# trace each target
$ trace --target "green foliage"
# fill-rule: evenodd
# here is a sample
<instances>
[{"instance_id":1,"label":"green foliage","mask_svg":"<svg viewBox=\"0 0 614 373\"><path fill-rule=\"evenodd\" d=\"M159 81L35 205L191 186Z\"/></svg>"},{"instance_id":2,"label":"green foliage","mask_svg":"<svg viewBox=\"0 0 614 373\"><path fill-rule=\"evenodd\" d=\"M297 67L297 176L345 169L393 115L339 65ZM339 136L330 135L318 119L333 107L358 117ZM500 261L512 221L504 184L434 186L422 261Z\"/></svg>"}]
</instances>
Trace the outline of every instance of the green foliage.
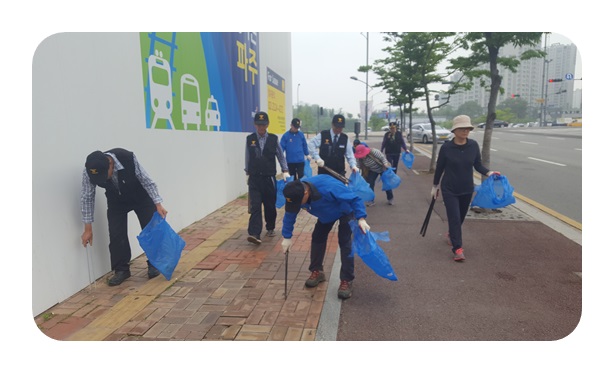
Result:
<instances>
[{"instance_id":1,"label":"green foliage","mask_svg":"<svg viewBox=\"0 0 614 373\"><path fill-rule=\"evenodd\" d=\"M484 109L479 105L477 101L469 101L460 105L458 109L456 115L467 115L473 118L484 114Z\"/></svg>"},{"instance_id":2,"label":"green foliage","mask_svg":"<svg viewBox=\"0 0 614 373\"><path fill-rule=\"evenodd\" d=\"M369 119L369 127L371 127L373 131L377 131L381 129L384 126L388 124L387 120L380 118L376 115L372 115Z\"/></svg>"},{"instance_id":3,"label":"green foliage","mask_svg":"<svg viewBox=\"0 0 614 373\"><path fill-rule=\"evenodd\" d=\"M519 122L521 119L525 119L527 117L528 107L528 102L521 98L510 98L503 101L498 105L497 109L508 109L514 114L515 118L512 122Z\"/></svg>"},{"instance_id":4,"label":"green foliage","mask_svg":"<svg viewBox=\"0 0 614 373\"><path fill-rule=\"evenodd\" d=\"M516 72L521 60L545 56L544 52L537 49L531 49L523 53L520 58L499 56L499 51L503 46L511 44L515 47L523 46L538 47L541 40L542 32L514 33L486 32L463 33L459 40L459 45L464 49L471 52L468 56L463 56L451 59L448 69L460 71L466 79L467 84L472 84L476 78L481 86L489 85L490 94L486 119L487 124L482 147L482 160L487 169L490 164L490 146L492 135L492 124L496 117L501 120L508 121L515 116L509 107L502 110L496 110L497 95L501 90L502 77L499 72L499 67L508 68L511 72Z\"/></svg>"}]
</instances>

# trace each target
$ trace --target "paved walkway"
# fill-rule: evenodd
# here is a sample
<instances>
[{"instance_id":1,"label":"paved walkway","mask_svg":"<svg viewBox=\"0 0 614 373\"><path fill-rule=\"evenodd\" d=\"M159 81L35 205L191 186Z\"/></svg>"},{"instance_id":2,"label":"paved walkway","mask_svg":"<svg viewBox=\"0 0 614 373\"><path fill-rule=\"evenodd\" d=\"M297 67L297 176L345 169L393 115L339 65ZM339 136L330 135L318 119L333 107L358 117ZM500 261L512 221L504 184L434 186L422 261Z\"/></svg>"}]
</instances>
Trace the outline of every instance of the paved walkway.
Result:
<instances>
[{"instance_id":1,"label":"paved walkway","mask_svg":"<svg viewBox=\"0 0 614 373\"><path fill-rule=\"evenodd\" d=\"M281 251L281 222L284 208L278 209L277 237L264 237L262 244L257 246L247 242L247 200L240 197L178 233L186 240L186 247L170 281L161 276L148 281L145 256L141 255L132 262L132 277L117 287L106 286L106 279L113 274L108 274L80 292L35 318L40 330L52 339L89 341L113 340L314 340L328 287L333 281L327 281L312 290L303 286L308 273L310 240L315 218L305 213L299 215L294 232L294 243L288 264L288 297L284 297L285 256ZM331 273L336 247L336 226L331 234L324 265L326 274Z\"/></svg>"}]
</instances>

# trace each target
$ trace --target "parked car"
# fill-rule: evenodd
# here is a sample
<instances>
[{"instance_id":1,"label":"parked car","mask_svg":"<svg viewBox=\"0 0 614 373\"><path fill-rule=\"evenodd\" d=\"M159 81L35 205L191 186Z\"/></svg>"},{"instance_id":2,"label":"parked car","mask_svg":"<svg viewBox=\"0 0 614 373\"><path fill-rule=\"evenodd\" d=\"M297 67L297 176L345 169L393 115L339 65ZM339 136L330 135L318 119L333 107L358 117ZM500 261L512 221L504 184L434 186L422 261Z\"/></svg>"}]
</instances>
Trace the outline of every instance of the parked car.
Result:
<instances>
[{"instance_id":1,"label":"parked car","mask_svg":"<svg viewBox=\"0 0 614 373\"><path fill-rule=\"evenodd\" d=\"M493 128L500 128L509 127L509 123L499 120L495 120L493 124ZM485 128L485 122L478 124L477 128Z\"/></svg>"},{"instance_id":2,"label":"parked car","mask_svg":"<svg viewBox=\"0 0 614 373\"><path fill-rule=\"evenodd\" d=\"M387 131L385 132L389 131L389 127L387 124L386 126L384 126L380 129L383 131Z\"/></svg>"},{"instance_id":3,"label":"parked car","mask_svg":"<svg viewBox=\"0 0 614 373\"><path fill-rule=\"evenodd\" d=\"M414 139L414 141L420 141L423 143L433 142L433 137L430 124L425 123L423 124L416 124L412 126L411 137L409 132L407 135L407 140L410 141L412 136ZM452 139L453 135L450 131L436 124L435 129L436 136L438 142L443 142L448 141Z\"/></svg>"}]
</instances>

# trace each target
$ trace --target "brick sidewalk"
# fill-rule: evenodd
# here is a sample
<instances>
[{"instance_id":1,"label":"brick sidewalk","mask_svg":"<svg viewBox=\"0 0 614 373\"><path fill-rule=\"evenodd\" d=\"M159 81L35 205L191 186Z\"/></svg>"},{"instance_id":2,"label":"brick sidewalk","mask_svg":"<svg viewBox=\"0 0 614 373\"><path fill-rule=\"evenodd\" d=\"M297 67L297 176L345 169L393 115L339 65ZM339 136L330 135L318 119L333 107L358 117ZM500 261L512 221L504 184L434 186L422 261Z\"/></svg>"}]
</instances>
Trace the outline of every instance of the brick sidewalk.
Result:
<instances>
[{"instance_id":1,"label":"brick sidewalk","mask_svg":"<svg viewBox=\"0 0 614 373\"><path fill-rule=\"evenodd\" d=\"M122 340L314 340L328 285L327 281L312 289L304 287L304 282L309 275L309 252L312 230L317 219L306 213L300 214L295 225L292 250L289 255L288 274L288 298L284 297L285 256L281 251L281 229L284 210L279 208L275 238L264 237L262 244L257 246L247 242L247 200L240 197L178 233L187 243L171 280L167 281L162 275L148 281L146 259L144 254L134 259L131 266L132 277L117 287L106 286L106 280L112 273L107 274L88 287L35 318L38 327L48 337L58 340L79 340L83 341ZM337 246L336 225L330 235L324 266L324 272L330 275Z\"/></svg>"}]
</instances>

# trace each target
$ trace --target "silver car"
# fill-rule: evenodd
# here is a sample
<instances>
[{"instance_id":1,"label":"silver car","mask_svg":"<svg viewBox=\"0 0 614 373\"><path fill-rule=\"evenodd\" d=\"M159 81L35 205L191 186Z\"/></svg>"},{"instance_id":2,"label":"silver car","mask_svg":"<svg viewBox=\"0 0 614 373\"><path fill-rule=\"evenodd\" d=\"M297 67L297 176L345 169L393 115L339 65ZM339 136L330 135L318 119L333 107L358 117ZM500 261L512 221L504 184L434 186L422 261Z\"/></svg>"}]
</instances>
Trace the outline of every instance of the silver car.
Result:
<instances>
[{"instance_id":1,"label":"silver car","mask_svg":"<svg viewBox=\"0 0 614 373\"><path fill-rule=\"evenodd\" d=\"M428 143L433 141L433 137L431 128L431 124L417 124L412 126L411 137L409 133L407 135L407 140L410 141L410 138L413 137L414 141L420 141L423 143ZM435 131L438 142L443 142L448 141L452 139L453 135L450 131L438 125L435 125Z\"/></svg>"}]
</instances>

